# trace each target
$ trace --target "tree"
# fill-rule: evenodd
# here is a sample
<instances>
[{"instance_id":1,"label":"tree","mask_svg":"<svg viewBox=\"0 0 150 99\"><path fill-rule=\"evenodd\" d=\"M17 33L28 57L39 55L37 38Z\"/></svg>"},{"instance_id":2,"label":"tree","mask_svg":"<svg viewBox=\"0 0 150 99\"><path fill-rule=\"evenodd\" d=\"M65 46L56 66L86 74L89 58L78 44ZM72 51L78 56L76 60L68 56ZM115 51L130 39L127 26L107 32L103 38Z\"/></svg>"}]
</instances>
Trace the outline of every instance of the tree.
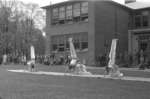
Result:
<instances>
[{"instance_id":1,"label":"tree","mask_svg":"<svg viewBox=\"0 0 150 99\"><path fill-rule=\"evenodd\" d=\"M44 45L43 39L41 29L43 28L38 28L41 27L42 27L44 23L44 15L41 9L39 9L39 6L35 4L24 4L23 2L15 1L16 0L12 1L0 0L0 23L3 23L1 24L0 25L0 53L11 53L20 54L22 53L29 54L29 47L32 43L33 44L37 47L40 47L39 46L38 44ZM40 48L38 48L38 51L35 52L42 53L44 52L40 51L39 51ZM38 27L38 26L39 24L43 24L42 25ZM40 18L40 22L39 20ZM43 48L45 47L41 47ZM40 49L42 50L44 49Z\"/></svg>"},{"instance_id":2,"label":"tree","mask_svg":"<svg viewBox=\"0 0 150 99\"><path fill-rule=\"evenodd\" d=\"M5 0L0 0L0 14L1 12L0 17L0 32L1 40L0 38L1 47L0 45L1 49L0 51L1 55L3 53L10 53L10 52L12 48L11 44L13 39L13 35L12 35L11 31L9 31L10 22L9 19L11 17L12 13L11 9L13 8L15 1L9 1L9 2Z\"/></svg>"}]
</instances>

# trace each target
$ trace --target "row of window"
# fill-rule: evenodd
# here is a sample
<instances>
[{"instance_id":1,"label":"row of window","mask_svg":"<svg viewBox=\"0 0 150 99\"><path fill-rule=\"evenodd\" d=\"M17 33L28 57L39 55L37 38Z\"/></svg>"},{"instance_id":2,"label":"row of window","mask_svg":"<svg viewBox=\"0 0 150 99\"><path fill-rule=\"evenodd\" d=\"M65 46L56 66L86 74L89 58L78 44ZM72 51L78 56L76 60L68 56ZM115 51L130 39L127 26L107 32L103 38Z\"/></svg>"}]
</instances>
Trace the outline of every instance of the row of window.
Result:
<instances>
[{"instance_id":1,"label":"row of window","mask_svg":"<svg viewBox=\"0 0 150 99\"><path fill-rule=\"evenodd\" d=\"M52 25L61 24L76 22L81 21L88 21L88 2L83 2L79 3L76 3L72 5L63 6L55 8L52 9Z\"/></svg>"},{"instance_id":2,"label":"row of window","mask_svg":"<svg viewBox=\"0 0 150 99\"><path fill-rule=\"evenodd\" d=\"M73 38L73 43L76 50L79 51L87 50L88 48L88 33L75 33L73 34L68 34L56 36L52 36L51 39L51 50L54 52L60 52L69 51L69 43L68 39L71 38Z\"/></svg>"}]
</instances>

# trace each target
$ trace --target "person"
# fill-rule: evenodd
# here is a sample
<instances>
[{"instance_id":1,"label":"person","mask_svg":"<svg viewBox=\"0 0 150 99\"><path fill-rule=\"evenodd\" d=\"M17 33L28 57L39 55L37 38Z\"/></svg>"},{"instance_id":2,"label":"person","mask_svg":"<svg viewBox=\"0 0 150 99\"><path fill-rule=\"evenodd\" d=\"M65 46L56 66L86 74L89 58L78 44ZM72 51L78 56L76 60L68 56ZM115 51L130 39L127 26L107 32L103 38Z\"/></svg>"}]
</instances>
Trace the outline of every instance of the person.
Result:
<instances>
[{"instance_id":1,"label":"person","mask_svg":"<svg viewBox=\"0 0 150 99\"><path fill-rule=\"evenodd\" d=\"M30 59L32 60L28 61L28 63L27 63L29 71L34 72L35 70L35 60L34 59Z\"/></svg>"},{"instance_id":2,"label":"person","mask_svg":"<svg viewBox=\"0 0 150 99\"><path fill-rule=\"evenodd\" d=\"M105 74L108 75L109 75L109 73L111 69L112 68L109 68L106 64L105 70Z\"/></svg>"},{"instance_id":3,"label":"person","mask_svg":"<svg viewBox=\"0 0 150 99\"><path fill-rule=\"evenodd\" d=\"M71 56L67 55L66 54L65 60L65 64L68 65L70 64L71 60Z\"/></svg>"},{"instance_id":4,"label":"person","mask_svg":"<svg viewBox=\"0 0 150 99\"><path fill-rule=\"evenodd\" d=\"M77 59L72 59L70 62L70 64L68 66L69 71L74 71L77 64Z\"/></svg>"},{"instance_id":5,"label":"person","mask_svg":"<svg viewBox=\"0 0 150 99\"><path fill-rule=\"evenodd\" d=\"M86 70L86 66L83 64L78 60L77 59L76 67L75 65L74 72L75 74L84 75L91 75L91 72L89 72Z\"/></svg>"},{"instance_id":6,"label":"person","mask_svg":"<svg viewBox=\"0 0 150 99\"><path fill-rule=\"evenodd\" d=\"M86 69L86 67L83 63L82 65L80 61L78 61L76 65L76 67L79 69L76 71L81 72L87 72Z\"/></svg>"},{"instance_id":7,"label":"person","mask_svg":"<svg viewBox=\"0 0 150 99\"><path fill-rule=\"evenodd\" d=\"M109 61L109 57L107 53L106 55L106 60L105 71L106 75L108 75L111 69L110 67L109 69L108 63Z\"/></svg>"},{"instance_id":8,"label":"person","mask_svg":"<svg viewBox=\"0 0 150 99\"><path fill-rule=\"evenodd\" d=\"M26 65L26 56L24 54L22 57L22 61L23 65Z\"/></svg>"},{"instance_id":9,"label":"person","mask_svg":"<svg viewBox=\"0 0 150 99\"><path fill-rule=\"evenodd\" d=\"M64 58L65 57L61 56L59 58L59 64L62 65L64 64Z\"/></svg>"},{"instance_id":10,"label":"person","mask_svg":"<svg viewBox=\"0 0 150 99\"><path fill-rule=\"evenodd\" d=\"M145 69L144 58L143 50L141 50L140 53L140 60L139 69L143 69L141 70Z\"/></svg>"},{"instance_id":11,"label":"person","mask_svg":"<svg viewBox=\"0 0 150 99\"><path fill-rule=\"evenodd\" d=\"M3 64L6 65L7 61L7 55L5 53L3 56Z\"/></svg>"},{"instance_id":12,"label":"person","mask_svg":"<svg viewBox=\"0 0 150 99\"><path fill-rule=\"evenodd\" d=\"M109 75L112 77L123 77L123 73L120 72L118 65L114 64L113 65L110 71L109 70Z\"/></svg>"}]
</instances>

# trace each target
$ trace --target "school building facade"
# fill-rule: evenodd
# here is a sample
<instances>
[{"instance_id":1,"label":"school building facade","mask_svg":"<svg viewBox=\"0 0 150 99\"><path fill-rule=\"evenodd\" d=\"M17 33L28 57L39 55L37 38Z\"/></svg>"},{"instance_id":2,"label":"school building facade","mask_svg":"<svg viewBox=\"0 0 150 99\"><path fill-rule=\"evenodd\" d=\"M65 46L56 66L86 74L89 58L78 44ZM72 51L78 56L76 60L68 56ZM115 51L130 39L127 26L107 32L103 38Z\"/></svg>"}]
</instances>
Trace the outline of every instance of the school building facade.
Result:
<instances>
[{"instance_id":1,"label":"school building facade","mask_svg":"<svg viewBox=\"0 0 150 99\"><path fill-rule=\"evenodd\" d=\"M54 53L57 57L62 56L69 54L69 47L68 38L72 37L77 54L81 61L86 61L86 64L91 65L95 65L96 61L96 58L100 55L106 54L109 53L112 39L114 38L118 38L119 40L117 47L117 54L125 54L130 53L134 54L137 51L142 48L145 48L146 51L145 45L148 49L148 44L143 43L145 40L149 40L150 31L149 27L150 19L149 11L149 6L138 8L136 8L137 2L134 0L128 0L127 4L123 5L110 0L92 1L84 1L69 0L71 1L67 1L47 6L43 7L46 11L46 32L48 36L47 37L47 48L46 54L50 54Z\"/></svg>"}]
</instances>

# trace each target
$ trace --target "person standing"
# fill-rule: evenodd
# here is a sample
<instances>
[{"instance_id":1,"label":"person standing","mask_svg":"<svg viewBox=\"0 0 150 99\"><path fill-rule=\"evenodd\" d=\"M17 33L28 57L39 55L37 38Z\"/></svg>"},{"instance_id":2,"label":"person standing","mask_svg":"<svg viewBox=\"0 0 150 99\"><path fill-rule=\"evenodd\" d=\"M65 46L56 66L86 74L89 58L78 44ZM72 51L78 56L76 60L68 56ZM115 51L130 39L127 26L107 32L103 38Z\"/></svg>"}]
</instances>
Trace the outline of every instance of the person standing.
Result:
<instances>
[{"instance_id":1,"label":"person standing","mask_svg":"<svg viewBox=\"0 0 150 99\"><path fill-rule=\"evenodd\" d=\"M26 56L24 54L22 57L22 61L23 65L26 65Z\"/></svg>"},{"instance_id":2,"label":"person standing","mask_svg":"<svg viewBox=\"0 0 150 99\"><path fill-rule=\"evenodd\" d=\"M7 55L5 53L3 56L3 64L6 65L7 61Z\"/></svg>"},{"instance_id":3,"label":"person standing","mask_svg":"<svg viewBox=\"0 0 150 99\"><path fill-rule=\"evenodd\" d=\"M144 58L144 53L142 49L140 52L140 60L139 69L145 69Z\"/></svg>"}]
</instances>

